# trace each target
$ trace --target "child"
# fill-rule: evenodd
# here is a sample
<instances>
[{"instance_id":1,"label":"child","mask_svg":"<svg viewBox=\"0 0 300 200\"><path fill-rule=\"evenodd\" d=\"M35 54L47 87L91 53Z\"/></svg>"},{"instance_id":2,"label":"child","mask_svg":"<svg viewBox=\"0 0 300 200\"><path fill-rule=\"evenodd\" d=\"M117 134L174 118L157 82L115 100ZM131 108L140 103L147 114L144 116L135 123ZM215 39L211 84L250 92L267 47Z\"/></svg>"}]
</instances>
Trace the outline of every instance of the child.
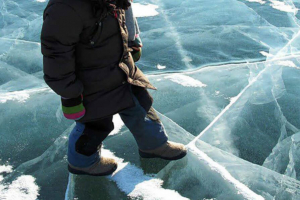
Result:
<instances>
[{"instance_id":1,"label":"child","mask_svg":"<svg viewBox=\"0 0 300 200\"><path fill-rule=\"evenodd\" d=\"M128 44L128 36L125 23L125 11L131 4L126 0L109 1L105 0L50 0L44 12L44 21L41 36L41 48L43 55L43 62L44 80L54 92L61 96L62 106L65 117L75 121L76 125L70 134L68 148L68 168L71 173L98 176L108 175L116 171L117 165L115 160L101 156L101 146L102 142L114 128L112 120L113 115L119 114L124 123L132 133L138 145L140 156L146 158L152 158L156 157L169 160L175 160L184 157L187 152L184 145L169 141L162 124L152 107L153 99L146 89L156 89L137 66L135 66Z\"/></svg>"}]
</instances>

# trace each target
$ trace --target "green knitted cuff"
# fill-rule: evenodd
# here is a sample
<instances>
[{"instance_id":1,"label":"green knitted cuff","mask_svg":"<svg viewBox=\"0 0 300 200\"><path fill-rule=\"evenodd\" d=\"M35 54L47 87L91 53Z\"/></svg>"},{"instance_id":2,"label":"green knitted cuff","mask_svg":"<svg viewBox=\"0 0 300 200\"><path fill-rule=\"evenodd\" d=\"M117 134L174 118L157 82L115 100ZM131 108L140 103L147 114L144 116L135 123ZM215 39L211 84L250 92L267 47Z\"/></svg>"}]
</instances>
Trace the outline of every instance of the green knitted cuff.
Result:
<instances>
[{"instance_id":1,"label":"green knitted cuff","mask_svg":"<svg viewBox=\"0 0 300 200\"><path fill-rule=\"evenodd\" d=\"M64 115L67 119L76 120L77 120L83 117L84 116L86 111L83 104L83 99L82 95L76 98L72 98L68 99L64 98L61 98L62 106L62 110Z\"/></svg>"}]
</instances>

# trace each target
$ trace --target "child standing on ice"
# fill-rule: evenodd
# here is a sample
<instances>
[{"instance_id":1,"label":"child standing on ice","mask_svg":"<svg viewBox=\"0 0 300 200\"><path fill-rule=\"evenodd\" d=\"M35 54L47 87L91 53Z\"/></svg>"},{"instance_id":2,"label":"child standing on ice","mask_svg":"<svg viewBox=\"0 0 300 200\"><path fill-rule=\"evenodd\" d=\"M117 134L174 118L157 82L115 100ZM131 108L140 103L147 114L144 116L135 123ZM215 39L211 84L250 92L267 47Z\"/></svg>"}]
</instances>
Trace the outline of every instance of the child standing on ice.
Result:
<instances>
[{"instance_id":1,"label":"child standing on ice","mask_svg":"<svg viewBox=\"0 0 300 200\"><path fill-rule=\"evenodd\" d=\"M114 128L112 120L113 115L119 114L124 123L132 133L138 145L140 156L144 158L160 158L170 160L175 160L184 157L187 152L184 145L168 141L163 125L152 106L153 100L146 89L156 89L149 81L139 68L135 65L128 39L128 32L126 27L125 12L130 6L129 0L118 0L114 1L104 0L50 0L44 12L44 21L41 36L41 47L43 55L44 70L44 80L54 92L61 96L62 109L66 118L76 121L76 125L69 136L68 153L68 168L71 173L101 176L113 173L118 168L115 160L101 156L101 145L104 140ZM136 46L130 44L133 50L139 50L141 46ZM139 45L137 37L133 40Z\"/></svg>"}]
</instances>

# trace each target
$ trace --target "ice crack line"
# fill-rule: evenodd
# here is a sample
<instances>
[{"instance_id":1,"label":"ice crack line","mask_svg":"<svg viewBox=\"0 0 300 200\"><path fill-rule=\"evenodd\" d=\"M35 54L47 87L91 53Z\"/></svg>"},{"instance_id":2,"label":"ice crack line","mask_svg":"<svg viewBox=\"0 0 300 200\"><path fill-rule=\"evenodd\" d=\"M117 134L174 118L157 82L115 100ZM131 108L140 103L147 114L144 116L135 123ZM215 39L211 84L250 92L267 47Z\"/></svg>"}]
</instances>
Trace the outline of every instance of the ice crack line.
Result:
<instances>
[{"instance_id":1,"label":"ice crack line","mask_svg":"<svg viewBox=\"0 0 300 200\"><path fill-rule=\"evenodd\" d=\"M200 159L204 164L217 173L222 176L224 180L238 190L238 194L242 195L245 199L250 200L264 200L264 198L254 192L245 185L237 180L222 166L215 162L207 155L203 152L199 150L196 146L189 145L189 147L190 151Z\"/></svg>"},{"instance_id":2,"label":"ice crack line","mask_svg":"<svg viewBox=\"0 0 300 200\"><path fill-rule=\"evenodd\" d=\"M32 44L35 44L39 46L42 44L40 42L36 42L25 40L20 39L16 38L12 39L14 38L10 38L0 37L0 40L12 41L17 42L17 41L20 42Z\"/></svg>"},{"instance_id":3,"label":"ice crack line","mask_svg":"<svg viewBox=\"0 0 300 200\"><path fill-rule=\"evenodd\" d=\"M233 106L254 83L272 66L267 66L261 71L260 71L258 75L254 78L251 81L236 97L233 101L231 101L219 115L203 130L190 144L194 144L197 140L199 140L201 136L207 132L226 112ZM294 40L300 36L300 30L299 32L275 55L273 59L267 61L265 62L269 62L277 59L275 58L286 48L290 45L291 45Z\"/></svg>"},{"instance_id":4,"label":"ice crack line","mask_svg":"<svg viewBox=\"0 0 300 200\"><path fill-rule=\"evenodd\" d=\"M181 45L181 40L180 36L167 15L167 13L166 15L163 9L162 10L162 15L169 28L175 42L175 44L181 57L181 59L184 63L185 65L188 69L193 68L193 65L191 64L192 60L188 55L186 50L184 49L182 43ZM163 8L163 5L160 0L153 0L155 3L156 4Z\"/></svg>"}]
</instances>

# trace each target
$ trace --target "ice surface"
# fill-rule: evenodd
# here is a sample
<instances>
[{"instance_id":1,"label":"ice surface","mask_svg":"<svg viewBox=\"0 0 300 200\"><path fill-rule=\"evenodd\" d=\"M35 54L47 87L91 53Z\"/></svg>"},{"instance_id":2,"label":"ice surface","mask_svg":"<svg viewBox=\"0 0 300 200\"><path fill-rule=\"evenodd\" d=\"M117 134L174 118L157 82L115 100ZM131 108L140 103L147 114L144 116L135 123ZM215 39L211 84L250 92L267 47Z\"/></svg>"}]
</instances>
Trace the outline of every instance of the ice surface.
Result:
<instances>
[{"instance_id":1,"label":"ice surface","mask_svg":"<svg viewBox=\"0 0 300 200\"><path fill-rule=\"evenodd\" d=\"M177 71L196 68L203 66L239 62L251 62L266 59L258 52L263 51L269 52L270 49L279 49L290 40L292 36L298 29L298 22L293 14L292 18L289 13L279 11L272 8L269 4L257 5L244 1L229 0L223 1L214 1L213 6L209 0L193 1L174 1L168 0L164 1L156 0L152 3L159 5L158 11L161 13L155 18L140 18L142 32L141 35L147 45L144 48L144 56L140 64L145 69L153 72L153 67L157 58L160 58L159 64L168 67L163 71Z\"/></svg>"},{"instance_id":2,"label":"ice surface","mask_svg":"<svg viewBox=\"0 0 300 200\"><path fill-rule=\"evenodd\" d=\"M194 145L190 145L190 153L187 158L181 161L171 164L162 170L157 176L165 180L165 187L179 191L183 195L192 199L202 199L206 198L217 199L299 199L299 181L279 174L266 168L250 163L236 157L231 154L215 148L201 141L197 141ZM180 176L180 174L184 174L187 176Z\"/></svg>"},{"instance_id":3,"label":"ice surface","mask_svg":"<svg viewBox=\"0 0 300 200\"><path fill-rule=\"evenodd\" d=\"M6 200L17 199L76 199L80 200L93 199L215 199L219 200L254 199L299 200L300 196L300 93L299 85L300 75L300 43L299 14L300 2L296 0L217 0L213 2L206 0L196 0L178 1L170 0L134 1L134 12L139 18L141 33L144 45L142 58L138 65L147 73L150 80L159 90L151 92L155 100L154 106L158 111L169 136L170 140L185 143L189 149L188 156L180 161L169 162L156 159L148 160L139 158L136 143L118 115L114 116L115 129L105 141L103 154L115 158L119 164L119 169L113 175L106 178L68 175L66 156L68 136L74 125L72 121L64 119L61 110L59 97L48 88L42 78L42 57L40 51L39 37L42 21L42 13L47 1L39 0L26 1L22 0L0 0L0 128L0 199Z\"/></svg>"}]
</instances>

